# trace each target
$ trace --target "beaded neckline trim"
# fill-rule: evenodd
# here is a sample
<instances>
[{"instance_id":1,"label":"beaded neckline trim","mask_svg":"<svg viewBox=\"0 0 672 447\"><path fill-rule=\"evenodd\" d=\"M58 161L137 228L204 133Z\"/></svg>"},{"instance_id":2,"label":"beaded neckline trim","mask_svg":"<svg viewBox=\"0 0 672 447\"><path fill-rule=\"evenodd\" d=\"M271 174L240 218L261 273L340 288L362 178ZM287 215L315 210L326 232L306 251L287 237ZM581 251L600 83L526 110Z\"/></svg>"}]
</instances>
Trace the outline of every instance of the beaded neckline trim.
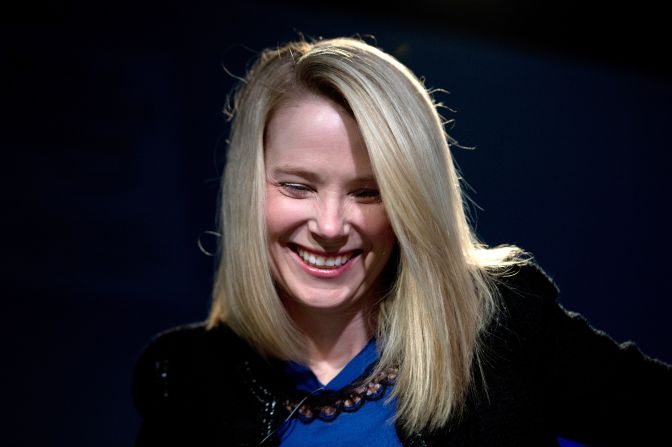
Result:
<instances>
[{"instance_id":1,"label":"beaded neckline trim","mask_svg":"<svg viewBox=\"0 0 672 447\"><path fill-rule=\"evenodd\" d=\"M352 384L338 391L323 391L318 394L297 396L285 400L283 404L287 411L293 412L299 420L305 423L309 423L316 419L328 422L333 421L342 412L354 412L361 408L366 402L378 400L384 396L386 389L395 383L398 373L398 367L389 367L366 382L367 372Z\"/></svg>"}]
</instances>

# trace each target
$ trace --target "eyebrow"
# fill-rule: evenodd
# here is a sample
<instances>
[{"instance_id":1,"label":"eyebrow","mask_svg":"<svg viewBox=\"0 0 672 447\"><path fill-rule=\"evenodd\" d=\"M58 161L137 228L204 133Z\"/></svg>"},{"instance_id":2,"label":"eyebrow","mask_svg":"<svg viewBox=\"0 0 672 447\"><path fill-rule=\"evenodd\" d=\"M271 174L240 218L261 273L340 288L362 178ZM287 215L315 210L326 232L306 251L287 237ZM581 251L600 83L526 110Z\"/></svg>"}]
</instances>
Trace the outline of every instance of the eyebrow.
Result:
<instances>
[{"instance_id":1,"label":"eyebrow","mask_svg":"<svg viewBox=\"0 0 672 447\"><path fill-rule=\"evenodd\" d=\"M271 169L271 174L274 176L279 175L290 175L302 178L312 182L319 182L320 178L319 174L311 171L308 171L300 167L291 165L280 165ZM377 184L375 177L371 174L354 178L352 183L370 183Z\"/></svg>"},{"instance_id":2,"label":"eyebrow","mask_svg":"<svg viewBox=\"0 0 672 447\"><path fill-rule=\"evenodd\" d=\"M300 177L310 181L316 182L320 176L313 172L307 171L299 167L290 165L281 165L273 168L271 172L274 176L279 174L290 175Z\"/></svg>"}]
</instances>

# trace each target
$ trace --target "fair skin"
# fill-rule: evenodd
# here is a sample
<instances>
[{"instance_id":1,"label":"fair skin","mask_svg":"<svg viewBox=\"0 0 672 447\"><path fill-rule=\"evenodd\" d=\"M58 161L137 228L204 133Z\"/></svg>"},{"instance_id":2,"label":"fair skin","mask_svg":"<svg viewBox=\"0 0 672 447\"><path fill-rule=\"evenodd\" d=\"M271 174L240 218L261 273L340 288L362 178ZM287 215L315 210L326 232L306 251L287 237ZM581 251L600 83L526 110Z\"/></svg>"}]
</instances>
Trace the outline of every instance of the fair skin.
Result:
<instances>
[{"instance_id":1,"label":"fair skin","mask_svg":"<svg viewBox=\"0 0 672 447\"><path fill-rule=\"evenodd\" d=\"M308 365L323 385L328 383L366 344L372 335L370 316L384 288L380 277L393 249L395 238L382 202L365 145L356 122L348 112L332 101L306 92L297 98L285 101L274 112L267 126L265 135L266 197L266 222L268 234L271 269L278 291L290 316L307 338Z\"/></svg>"}]
</instances>

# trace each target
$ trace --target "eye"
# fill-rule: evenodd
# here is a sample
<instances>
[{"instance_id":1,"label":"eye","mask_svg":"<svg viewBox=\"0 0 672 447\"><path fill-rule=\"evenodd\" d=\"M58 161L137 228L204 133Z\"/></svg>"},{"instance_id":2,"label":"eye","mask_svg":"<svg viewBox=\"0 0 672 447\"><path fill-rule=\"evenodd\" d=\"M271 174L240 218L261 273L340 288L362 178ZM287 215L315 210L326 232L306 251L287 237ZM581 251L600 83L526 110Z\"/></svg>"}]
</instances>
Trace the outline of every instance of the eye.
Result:
<instances>
[{"instance_id":1,"label":"eye","mask_svg":"<svg viewBox=\"0 0 672 447\"><path fill-rule=\"evenodd\" d=\"M354 191L352 194L358 201L366 203L376 203L382 201L379 190L375 189L369 189L362 189Z\"/></svg>"},{"instance_id":2,"label":"eye","mask_svg":"<svg viewBox=\"0 0 672 447\"><path fill-rule=\"evenodd\" d=\"M278 184L282 190L283 194L287 195L291 197L302 198L307 196L312 190L309 186L299 183L286 182L282 182Z\"/></svg>"}]
</instances>

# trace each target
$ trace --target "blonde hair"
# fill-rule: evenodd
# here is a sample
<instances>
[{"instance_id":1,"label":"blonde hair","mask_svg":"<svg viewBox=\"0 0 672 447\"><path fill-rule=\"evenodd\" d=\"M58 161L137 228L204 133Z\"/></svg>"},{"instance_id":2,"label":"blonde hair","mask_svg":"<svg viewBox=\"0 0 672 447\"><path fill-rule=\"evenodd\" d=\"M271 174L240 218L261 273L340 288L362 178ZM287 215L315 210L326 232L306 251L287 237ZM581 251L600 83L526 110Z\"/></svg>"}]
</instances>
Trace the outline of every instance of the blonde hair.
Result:
<instances>
[{"instance_id":1,"label":"blonde hair","mask_svg":"<svg viewBox=\"0 0 672 447\"><path fill-rule=\"evenodd\" d=\"M515 247L486 248L477 241L466 219L459 181L437 105L423 85L410 70L388 54L364 42L348 37L310 42L302 41L263 51L235 93L231 109L233 120L221 195L220 229L222 234L209 328L224 322L264 355L301 361L305 341L288 316L275 289L269 266L264 217L265 188L263 139L265 126L274 108L289 97L305 90L334 99L347 107L359 125L399 248L396 276L377 312L377 337L381 358L373 374L393 365L400 368L393 394L397 399L397 420L406 433L438 429L462 411L471 383L474 364L478 362L482 336L496 308L496 291L493 280L505 267L516 262L521 252Z\"/></svg>"}]
</instances>

